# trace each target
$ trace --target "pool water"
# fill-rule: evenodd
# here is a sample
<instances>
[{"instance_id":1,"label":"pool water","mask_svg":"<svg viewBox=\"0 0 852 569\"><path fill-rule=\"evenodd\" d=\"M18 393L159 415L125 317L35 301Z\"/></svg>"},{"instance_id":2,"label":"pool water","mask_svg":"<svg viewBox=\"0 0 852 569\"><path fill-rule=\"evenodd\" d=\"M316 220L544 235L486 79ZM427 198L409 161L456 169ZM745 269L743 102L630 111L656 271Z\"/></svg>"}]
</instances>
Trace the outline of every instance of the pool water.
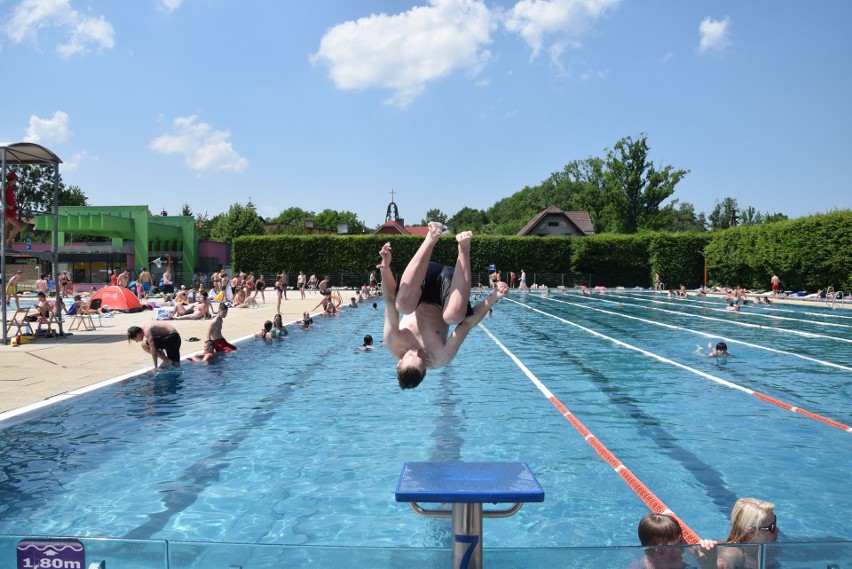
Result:
<instances>
[{"instance_id":1,"label":"pool water","mask_svg":"<svg viewBox=\"0 0 852 569\"><path fill-rule=\"evenodd\" d=\"M469 336L454 363L430 372L417 390L403 392L396 386L395 361L386 350L359 351L364 333L380 340L383 314L364 304L270 345L252 339L211 367L185 363L180 372L149 373L53 406L0 427L0 534L104 536L120 538L307 545L450 547L450 520L418 517L393 494L404 461L522 461L528 463L546 492L545 503L525 505L515 517L485 521L488 548L636 545L636 523L649 510L534 384L507 350L664 503L701 537L725 539L731 506L738 496L751 496L775 502L782 541L852 540L852 488L849 479L852 433L765 402L734 386L758 392L846 425L851 424L852 320L835 311L778 307L726 312L722 300L678 300L633 292L617 295L511 294ZM725 337L733 358L710 358L695 349Z\"/></svg>"}]
</instances>

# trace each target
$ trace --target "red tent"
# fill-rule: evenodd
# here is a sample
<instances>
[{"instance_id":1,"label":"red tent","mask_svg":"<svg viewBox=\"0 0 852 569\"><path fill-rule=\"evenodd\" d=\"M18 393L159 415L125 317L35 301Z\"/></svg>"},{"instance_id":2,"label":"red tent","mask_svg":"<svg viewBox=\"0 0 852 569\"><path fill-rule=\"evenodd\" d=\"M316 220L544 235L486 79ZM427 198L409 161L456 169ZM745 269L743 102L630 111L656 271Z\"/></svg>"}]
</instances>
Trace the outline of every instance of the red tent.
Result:
<instances>
[{"instance_id":1,"label":"red tent","mask_svg":"<svg viewBox=\"0 0 852 569\"><path fill-rule=\"evenodd\" d=\"M90 301L99 298L101 299L103 307L109 307L110 310L116 310L126 312L136 312L142 310L141 304L135 295L128 289L124 287L114 286L107 286L97 291L89 300Z\"/></svg>"}]
</instances>

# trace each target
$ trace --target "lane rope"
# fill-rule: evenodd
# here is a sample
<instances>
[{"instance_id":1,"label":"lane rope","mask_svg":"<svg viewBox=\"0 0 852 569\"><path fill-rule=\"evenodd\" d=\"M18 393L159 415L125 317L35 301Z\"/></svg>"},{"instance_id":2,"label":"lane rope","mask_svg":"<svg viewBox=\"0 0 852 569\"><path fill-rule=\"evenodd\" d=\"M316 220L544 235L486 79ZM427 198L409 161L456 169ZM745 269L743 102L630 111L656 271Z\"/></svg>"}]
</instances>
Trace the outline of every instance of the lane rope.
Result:
<instances>
[{"instance_id":1,"label":"lane rope","mask_svg":"<svg viewBox=\"0 0 852 569\"><path fill-rule=\"evenodd\" d=\"M700 540L699 536L692 530L669 508L592 433L585 426L576 416L572 414L548 388L485 326L481 322L479 325L497 345L519 368L572 425L605 462L610 466L646 505L654 513L659 513L668 515L676 519L682 529L684 540L690 544L697 544Z\"/></svg>"},{"instance_id":2,"label":"lane rope","mask_svg":"<svg viewBox=\"0 0 852 569\"><path fill-rule=\"evenodd\" d=\"M799 311L786 308L781 308L775 304L768 306L749 299L749 304L759 307L763 311L769 313L775 312L814 316L829 319L852 319L852 315L844 315L833 312L828 312L824 313L805 311ZM718 302L714 302L714 300L726 301L726 297L714 296L709 296L701 297L689 296L689 297L676 299L677 301L710 306L718 306ZM643 294L637 291L618 291L617 294L626 294L633 298L644 298ZM824 322L815 320L810 322L817 324L821 324Z\"/></svg>"},{"instance_id":3,"label":"lane rope","mask_svg":"<svg viewBox=\"0 0 852 569\"><path fill-rule=\"evenodd\" d=\"M822 365L852 372L852 367L822 360L794 352L786 351L719 335L661 322L621 313L591 306L587 303L578 303L547 296L550 301L600 312L675 330L684 331L702 336L706 338L719 338L729 343L741 345L774 353L798 358ZM607 302L615 304L624 305L624 303L599 299L595 299L601 302Z\"/></svg>"},{"instance_id":4,"label":"lane rope","mask_svg":"<svg viewBox=\"0 0 852 569\"><path fill-rule=\"evenodd\" d=\"M745 312L740 311L741 314L745 314L751 316L802 323L803 322L814 325L821 326L837 327L841 328L852 329L852 325L833 322L829 322L814 320L805 320L801 318L796 318L765 313L765 310L774 310L763 308L758 312L747 311ZM717 303L712 303L708 301L700 301L689 298L680 298L677 302L696 303L700 303L705 310L710 310L718 312L730 312L725 308L719 308ZM647 302L665 303L667 301L647 299L637 294L636 293L618 293L620 296L640 300Z\"/></svg>"},{"instance_id":5,"label":"lane rope","mask_svg":"<svg viewBox=\"0 0 852 569\"><path fill-rule=\"evenodd\" d=\"M852 434L852 427L818 414L814 413L731 382L661 356L608 336L586 327L549 313L527 305L506 297L503 299L530 310L557 320L580 329L588 333L611 342L617 345L679 368L727 387L738 390L781 408L821 422Z\"/></svg>"},{"instance_id":6,"label":"lane rope","mask_svg":"<svg viewBox=\"0 0 852 569\"><path fill-rule=\"evenodd\" d=\"M849 343L852 343L852 339L842 338L797 330L756 324L740 321L736 319L725 319L679 311L654 307L645 307L650 310L656 310L667 313L688 317L690 317L746 327L785 333L815 339L825 339ZM588 299L600 302L618 303L617 301L600 298L596 298L587 296ZM638 299L644 302L667 304L661 301ZM733 313L740 315L750 313Z\"/></svg>"}]
</instances>

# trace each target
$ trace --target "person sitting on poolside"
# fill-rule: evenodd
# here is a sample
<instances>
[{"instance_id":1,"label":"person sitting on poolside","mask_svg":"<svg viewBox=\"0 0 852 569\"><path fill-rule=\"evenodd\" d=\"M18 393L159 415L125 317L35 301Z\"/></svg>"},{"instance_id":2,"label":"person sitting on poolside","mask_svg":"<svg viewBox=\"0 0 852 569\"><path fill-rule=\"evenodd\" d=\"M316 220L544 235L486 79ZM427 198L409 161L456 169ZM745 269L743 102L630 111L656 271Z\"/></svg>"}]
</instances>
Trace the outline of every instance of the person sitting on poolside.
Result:
<instances>
[{"instance_id":1,"label":"person sitting on poolside","mask_svg":"<svg viewBox=\"0 0 852 569\"><path fill-rule=\"evenodd\" d=\"M635 561L629 565L627 569L681 569L686 567L683 558L684 548L671 546L684 545L682 529L674 517L664 514L648 514L641 519L638 526L638 536L645 553L643 558ZM695 557L702 569L716 569L718 556L716 548L717 542L712 540L700 540L699 546L690 550Z\"/></svg>"},{"instance_id":2,"label":"person sitting on poolside","mask_svg":"<svg viewBox=\"0 0 852 569\"><path fill-rule=\"evenodd\" d=\"M186 358L191 362L196 362L209 364L216 360L217 354L215 350L213 341L209 340L204 343L204 350Z\"/></svg>"},{"instance_id":3,"label":"person sitting on poolside","mask_svg":"<svg viewBox=\"0 0 852 569\"><path fill-rule=\"evenodd\" d=\"M386 243L380 251L381 263L376 267L380 270L382 281L382 292L385 299L384 343L398 360L397 373L400 389L414 388L422 382L427 370L442 367L452 361L469 332L487 315L490 308L508 293L508 284L498 281L492 293L472 308L469 303L471 284L470 249L472 233L468 231L457 234L458 257L454 268L429 261L432 251L443 231L443 224L433 221L428 224L429 232L403 273L398 287L390 267L391 259L391 243ZM449 325L455 325L455 329L449 334Z\"/></svg>"},{"instance_id":4,"label":"person sitting on poolside","mask_svg":"<svg viewBox=\"0 0 852 569\"><path fill-rule=\"evenodd\" d=\"M34 306L40 317L44 319L49 319L54 313L54 308L48 300L44 292L39 291L37 295L37 300Z\"/></svg>"},{"instance_id":5,"label":"person sitting on poolside","mask_svg":"<svg viewBox=\"0 0 852 569\"><path fill-rule=\"evenodd\" d=\"M173 311L173 319L203 319L208 317L212 309L211 305L208 299L208 295L205 291L204 293L199 293L200 302L192 305L176 304Z\"/></svg>"},{"instance_id":6,"label":"person sitting on poolside","mask_svg":"<svg viewBox=\"0 0 852 569\"><path fill-rule=\"evenodd\" d=\"M216 316L210 324L208 329L207 340L214 342L214 347L217 352L227 352L236 351L237 347L227 342L222 334L222 328L223 320L227 315L229 306L225 303L220 303Z\"/></svg>"}]
</instances>

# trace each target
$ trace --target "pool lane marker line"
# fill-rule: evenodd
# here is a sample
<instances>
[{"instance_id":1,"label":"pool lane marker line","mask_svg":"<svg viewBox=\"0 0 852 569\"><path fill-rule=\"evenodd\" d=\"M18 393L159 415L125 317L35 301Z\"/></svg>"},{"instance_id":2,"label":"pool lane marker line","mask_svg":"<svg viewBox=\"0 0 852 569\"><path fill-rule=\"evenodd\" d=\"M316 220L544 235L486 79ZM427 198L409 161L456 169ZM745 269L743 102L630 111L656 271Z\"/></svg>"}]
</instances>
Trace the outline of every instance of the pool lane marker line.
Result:
<instances>
[{"instance_id":1,"label":"pool lane marker line","mask_svg":"<svg viewBox=\"0 0 852 569\"><path fill-rule=\"evenodd\" d=\"M852 343L852 339L845 338L814 333L804 332L796 330L763 325L738 322L740 325L772 330L782 330L786 332L812 338L821 338L850 343ZM852 326L844 324L823 322L778 316L766 314L762 314L758 312L734 312L748 317L752 316L768 318L818 325L848 328L852 328ZM647 303L671 305L666 301L647 299L629 295L623 295L622 298L628 298ZM728 313L732 313L726 308L712 308L701 306L701 310ZM687 312L672 311L679 314L693 315ZM694 315L695 317L710 318L710 317ZM729 321L727 320L716 319L723 321ZM688 305L687 308L693 308ZM611 300L608 302L615 302Z\"/></svg>"},{"instance_id":2,"label":"pool lane marker line","mask_svg":"<svg viewBox=\"0 0 852 569\"><path fill-rule=\"evenodd\" d=\"M761 306L760 312L745 312L745 314L759 317L798 322L806 322L810 324L852 329L852 325L834 322L828 322L816 320L804 320L800 318L788 317L767 313L767 311L777 311L770 307L768 308L752 301L750 301L753 306ZM727 308L718 308L719 304L707 301L694 300L691 298L680 298L676 301L695 305L699 304L704 308L716 311L727 312ZM666 303L666 301L657 299L656 300L648 299L634 293L618 293L624 297L631 298L647 302ZM802 312L801 314L813 314L815 313ZM794 312L788 310L784 312ZM751 306L747 304L745 307Z\"/></svg>"},{"instance_id":3,"label":"pool lane marker line","mask_svg":"<svg viewBox=\"0 0 852 569\"><path fill-rule=\"evenodd\" d=\"M821 334L811 333L793 329L782 328L739 321L735 319L724 319L681 311L665 309L657 307L643 307L649 310L655 310L676 315L707 320L746 327L785 333L815 339L824 339L848 343L852 343L852 339L843 338ZM626 304L622 302L596 297L589 297L587 294L586 298L593 301L616 304ZM664 303L660 301L637 299L645 302L658 303ZM631 303L630 306L640 307L639 304ZM735 313L733 314L743 314L747 315L751 313ZM729 312L726 309L722 312Z\"/></svg>"},{"instance_id":4,"label":"pool lane marker line","mask_svg":"<svg viewBox=\"0 0 852 569\"><path fill-rule=\"evenodd\" d=\"M753 348L802 359L822 365L839 369L846 371L852 371L852 367L822 360L794 352L786 351L773 348L731 338L720 335L666 323L656 321L591 306L587 303L581 303L571 302L552 297L546 297L550 301L600 312L670 329L684 331L702 336L706 338L719 338L729 343L742 345ZM604 302L601 298L596 300ZM630 304L630 306L639 306Z\"/></svg>"},{"instance_id":5,"label":"pool lane marker line","mask_svg":"<svg viewBox=\"0 0 852 569\"><path fill-rule=\"evenodd\" d=\"M821 422L852 434L852 427L831 419L795 406L715 376L661 356L608 336L586 327L549 313L510 299L503 299L533 311L560 321L564 323L578 328L588 333L611 342L627 349L635 351L664 363L669 364L710 380L727 387L738 390L781 408Z\"/></svg>"},{"instance_id":6,"label":"pool lane marker line","mask_svg":"<svg viewBox=\"0 0 852 569\"><path fill-rule=\"evenodd\" d=\"M761 310L768 313L775 312L779 312L795 314L802 314L824 318L835 319L852 319L852 315L844 315L836 313L836 311L822 313L806 311L798 311L789 309L781 308L776 305L768 306L749 300L750 304L761 307ZM701 297L692 296L685 298L678 298L677 301L710 306L718 306L718 302L713 302L713 300L701 300L701 298L721 300L726 301L725 297ZM642 294L636 291L619 291L616 293L620 295L625 294L632 298L644 298ZM824 322L818 321L812 321L817 324L821 324Z\"/></svg>"},{"instance_id":7,"label":"pool lane marker line","mask_svg":"<svg viewBox=\"0 0 852 569\"><path fill-rule=\"evenodd\" d=\"M586 428L582 422L565 407L557 397L553 395L545 385L504 345L497 339L487 327L480 323L479 325L497 345L521 370L572 425L605 462L609 464L613 469L653 513L659 513L669 515L677 520L682 529L684 539L690 544L697 544L701 539L640 480L599 440Z\"/></svg>"}]
</instances>

